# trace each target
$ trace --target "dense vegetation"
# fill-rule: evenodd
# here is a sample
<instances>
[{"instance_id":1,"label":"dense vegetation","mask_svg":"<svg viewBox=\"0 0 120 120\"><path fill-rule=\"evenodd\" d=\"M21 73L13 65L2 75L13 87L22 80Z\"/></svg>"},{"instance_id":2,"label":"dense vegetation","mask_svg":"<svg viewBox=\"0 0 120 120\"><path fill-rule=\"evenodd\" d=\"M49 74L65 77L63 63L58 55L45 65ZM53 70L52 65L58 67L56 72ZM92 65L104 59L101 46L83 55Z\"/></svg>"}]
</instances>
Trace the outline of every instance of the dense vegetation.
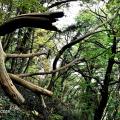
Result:
<instances>
[{"instance_id":1,"label":"dense vegetation","mask_svg":"<svg viewBox=\"0 0 120 120\"><path fill-rule=\"evenodd\" d=\"M25 99L24 103L19 105L15 104L13 100L4 93L4 89L0 88L0 119L5 120L120 120L120 72L120 0L101 0L103 1L95 0L45 0L0 0L0 22L1 24L13 17L23 14L29 13L52 12L59 11L66 9L70 7L70 3L74 2L78 2L81 9L79 13L75 19L76 22L70 26L63 27L61 32L55 32L42 29L29 28L27 27L21 28L9 34L0 37L2 44L3 49L7 56L5 62L5 66L8 74L17 88ZM42 91L47 90L51 94L45 93L36 93L30 89L26 89L24 85L18 84L18 82L14 80L15 77L19 78L24 81L24 80L32 83L37 86L41 87ZM24 57L25 54L31 57ZM0 79L2 75L0 70Z\"/></svg>"}]
</instances>

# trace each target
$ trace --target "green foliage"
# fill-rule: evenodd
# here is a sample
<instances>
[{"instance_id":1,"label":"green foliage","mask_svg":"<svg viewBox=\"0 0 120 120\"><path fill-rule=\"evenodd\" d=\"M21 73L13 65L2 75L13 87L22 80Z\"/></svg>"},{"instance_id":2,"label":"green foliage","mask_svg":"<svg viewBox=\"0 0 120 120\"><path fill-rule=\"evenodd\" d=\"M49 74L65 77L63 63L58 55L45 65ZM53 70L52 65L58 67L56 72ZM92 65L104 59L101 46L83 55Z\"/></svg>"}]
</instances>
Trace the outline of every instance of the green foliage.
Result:
<instances>
[{"instance_id":1,"label":"green foliage","mask_svg":"<svg viewBox=\"0 0 120 120\"><path fill-rule=\"evenodd\" d=\"M8 4L12 3L13 0L0 0L0 4L1 3L8 5Z\"/></svg>"},{"instance_id":2,"label":"green foliage","mask_svg":"<svg viewBox=\"0 0 120 120\"><path fill-rule=\"evenodd\" d=\"M24 120L29 119L30 115L31 117L32 119L32 116L31 116L29 111L25 112L27 111L21 110L20 109L20 108L14 104L10 102L10 100L6 97L2 97L1 95L0 100L0 115L1 113L0 118L2 120L17 120L15 119L19 120L23 119Z\"/></svg>"},{"instance_id":3,"label":"green foliage","mask_svg":"<svg viewBox=\"0 0 120 120\"><path fill-rule=\"evenodd\" d=\"M63 120L63 116L62 116L58 114L52 114L51 116L50 114L49 120Z\"/></svg>"},{"instance_id":4,"label":"green foliage","mask_svg":"<svg viewBox=\"0 0 120 120\"><path fill-rule=\"evenodd\" d=\"M41 5L39 0L14 0L14 4L17 8L21 8L25 10L26 11L30 11L28 10L33 11L35 12L36 11L41 11L41 12L45 11L45 8Z\"/></svg>"},{"instance_id":5,"label":"green foliage","mask_svg":"<svg viewBox=\"0 0 120 120\"><path fill-rule=\"evenodd\" d=\"M53 33L51 32L49 33L48 31L41 29L43 30L37 29L35 32L35 37L36 35L35 40L33 46L34 50L38 49L40 46L44 46L49 49L52 49L54 46L53 42L51 41L53 40L48 40L48 38L52 37Z\"/></svg>"},{"instance_id":6,"label":"green foliage","mask_svg":"<svg viewBox=\"0 0 120 120\"><path fill-rule=\"evenodd\" d=\"M118 0L109 0L107 4L108 9L109 9L114 10L110 12L114 12L114 11L116 7L120 6L120 1ZM113 9L111 9L111 8L112 8Z\"/></svg>"},{"instance_id":7,"label":"green foliage","mask_svg":"<svg viewBox=\"0 0 120 120\"><path fill-rule=\"evenodd\" d=\"M92 15L94 14L92 13L88 10L83 10L85 11L80 12L80 17L79 15L76 19L78 27L78 29L80 32L84 32L88 30L92 27L96 25L97 24L97 20L96 16Z\"/></svg>"},{"instance_id":8,"label":"green foliage","mask_svg":"<svg viewBox=\"0 0 120 120\"><path fill-rule=\"evenodd\" d=\"M14 33L10 35L3 37L2 41L4 46L5 51L9 53L17 53L19 54L24 53L39 52L43 52L47 53L49 51L49 55L41 56L37 56L33 58L27 59L6 59L6 66L8 71L19 74L24 73L33 73L42 71L47 72L51 71L53 66L53 61L56 56L63 46L71 42L71 40L76 40L76 38L86 34L86 33L104 22L106 22L103 26L99 27L98 30L104 30L92 35L79 42L71 47L68 47L67 49L60 57L57 68L63 66L76 59L83 59L78 62L56 73L55 80L53 75L35 76L29 78L29 80L36 84L40 83L41 86L46 88L50 81L54 80L54 84L53 89L54 94L52 98L49 99L45 96L45 102L47 106L48 112L51 113L49 120L61 120L65 119L72 120L93 120L94 118L95 111L99 104L102 97L100 93L104 93L103 87L105 79L106 72L108 65L108 61L112 58L119 62L120 60L120 20L119 13L113 21L107 22L116 12L116 11L120 4L119 0L110 0L103 6L105 7L98 10L91 11L87 8L84 10L80 11L80 15L76 19L76 29L72 31L64 32L59 34L42 30L37 29L33 30L26 29L21 29ZM119 84L119 78L120 68L119 64L114 64L111 71L110 76L108 80L108 95L109 97L105 111L105 116L106 120L118 120L120 119ZM19 12L23 13L34 12L43 12L47 10L43 6L39 0L13 0L11 13L8 10L11 2L6 0L5 1L1 0L0 3L3 3L3 9L6 5L6 11L4 10L0 11L0 23L5 20L10 17L15 16ZM18 110L17 111L13 109L9 113L2 117L3 120L30 119L35 119L36 116L30 115L31 111L26 111L22 109ZM10 101L5 99L4 100L0 100L0 104L4 106L6 104L10 105ZM117 49L116 53L113 53L114 38L116 38L116 44ZM85 0L93 4L94 0ZM22 51L19 47L24 46ZM27 34L27 40L24 36ZM73 36L78 33L77 37Z\"/></svg>"},{"instance_id":9,"label":"green foliage","mask_svg":"<svg viewBox=\"0 0 120 120\"><path fill-rule=\"evenodd\" d=\"M17 120L15 119L19 120L23 119L24 120L28 119L32 120L32 117L30 117L30 114L26 114L26 112L20 111L15 111L17 110L13 111L11 109L10 113L4 115L1 119L2 120Z\"/></svg>"}]
</instances>

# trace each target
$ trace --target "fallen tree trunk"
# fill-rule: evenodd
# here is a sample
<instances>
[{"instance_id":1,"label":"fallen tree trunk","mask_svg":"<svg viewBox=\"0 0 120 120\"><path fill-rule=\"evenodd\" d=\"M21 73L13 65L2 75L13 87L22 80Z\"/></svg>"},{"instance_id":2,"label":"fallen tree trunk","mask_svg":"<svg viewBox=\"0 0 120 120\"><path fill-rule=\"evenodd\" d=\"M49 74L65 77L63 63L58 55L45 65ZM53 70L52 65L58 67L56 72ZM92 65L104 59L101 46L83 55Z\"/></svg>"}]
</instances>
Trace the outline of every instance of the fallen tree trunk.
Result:
<instances>
[{"instance_id":1,"label":"fallen tree trunk","mask_svg":"<svg viewBox=\"0 0 120 120\"><path fill-rule=\"evenodd\" d=\"M20 78L16 75L12 74L9 73L10 78L16 83L32 91L37 94L40 94L48 96L52 96L54 94L52 92L46 89L36 85L30 82L23 80L25 79Z\"/></svg>"},{"instance_id":2,"label":"fallen tree trunk","mask_svg":"<svg viewBox=\"0 0 120 120\"><path fill-rule=\"evenodd\" d=\"M23 97L16 88L13 83L9 76L5 67L5 62L4 64L6 54L4 53L1 42L0 40L0 82L1 86L5 92L16 104L20 104L24 103L25 99Z\"/></svg>"}]
</instances>

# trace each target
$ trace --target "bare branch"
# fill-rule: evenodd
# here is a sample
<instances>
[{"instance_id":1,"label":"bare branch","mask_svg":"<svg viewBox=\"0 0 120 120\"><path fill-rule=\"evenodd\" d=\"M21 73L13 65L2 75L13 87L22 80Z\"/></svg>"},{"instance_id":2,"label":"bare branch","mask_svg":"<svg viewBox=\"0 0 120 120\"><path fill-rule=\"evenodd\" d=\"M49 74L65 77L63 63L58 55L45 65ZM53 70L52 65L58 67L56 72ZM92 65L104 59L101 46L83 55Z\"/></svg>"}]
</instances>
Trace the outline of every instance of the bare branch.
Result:
<instances>
[{"instance_id":1,"label":"bare branch","mask_svg":"<svg viewBox=\"0 0 120 120\"><path fill-rule=\"evenodd\" d=\"M50 91L46 89L39 86L33 84L33 83L23 80L25 79L20 78L16 75L12 74L9 73L9 75L12 80L20 85L21 85L26 88L38 94L40 94L48 96L52 96L53 93Z\"/></svg>"},{"instance_id":2,"label":"bare branch","mask_svg":"<svg viewBox=\"0 0 120 120\"><path fill-rule=\"evenodd\" d=\"M52 23L57 21L59 19L56 19L64 16L64 13L62 12L54 12L52 13L37 13L25 14L12 18L10 18L12 19L4 23L0 26L0 36L3 36L12 32L19 28L25 27L29 27L40 28L53 31L56 31L61 32L53 25L52 24Z\"/></svg>"},{"instance_id":3,"label":"bare branch","mask_svg":"<svg viewBox=\"0 0 120 120\"><path fill-rule=\"evenodd\" d=\"M9 58L31 58L37 56L43 55L47 55L47 53L43 53L39 52L38 53L34 53L24 54L6 54L6 57Z\"/></svg>"},{"instance_id":4,"label":"bare branch","mask_svg":"<svg viewBox=\"0 0 120 120\"><path fill-rule=\"evenodd\" d=\"M114 63L116 64L120 64L120 61L116 61L115 59Z\"/></svg>"},{"instance_id":5,"label":"bare branch","mask_svg":"<svg viewBox=\"0 0 120 120\"><path fill-rule=\"evenodd\" d=\"M60 69L53 70L49 72L45 72L31 73L21 74L18 76L23 77L29 77L27 76L31 77L29 76L39 75L52 74L60 71L66 69L76 63L79 63L80 61L84 61L84 59L76 59L71 62L62 67L58 68Z\"/></svg>"},{"instance_id":6,"label":"bare branch","mask_svg":"<svg viewBox=\"0 0 120 120\"><path fill-rule=\"evenodd\" d=\"M59 1L52 4L53 5L48 6L48 8L50 8L61 5L62 4L64 4L68 2L75 1L79 1L77 0L62 0L64 1Z\"/></svg>"}]
</instances>

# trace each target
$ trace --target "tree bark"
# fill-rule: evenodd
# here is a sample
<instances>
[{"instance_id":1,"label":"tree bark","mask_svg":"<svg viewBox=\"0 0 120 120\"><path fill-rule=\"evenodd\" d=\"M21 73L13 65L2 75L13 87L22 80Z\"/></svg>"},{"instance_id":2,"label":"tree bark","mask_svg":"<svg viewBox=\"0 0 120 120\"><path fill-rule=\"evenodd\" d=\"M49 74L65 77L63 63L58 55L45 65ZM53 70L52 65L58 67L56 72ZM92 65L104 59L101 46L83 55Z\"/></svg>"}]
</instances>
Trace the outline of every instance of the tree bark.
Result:
<instances>
[{"instance_id":1,"label":"tree bark","mask_svg":"<svg viewBox=\"0 0 120 120\"><path fill-rule=\"evenodd\" d=\"M23 97L16 88L13 83L9 76L5 67L5 63L4 63L6 55L3 50L2 45L0 40L0 82L1 86L7 95L17 104L19 104L24 103L25 99Z\"/></svg>"},{"instance_id":2,"label":"tree bark","mask_svg":"<svg viewBox=\"0 0 120 120\"><path fill-rule=\"evenodd\" d=\"M52 92L46 89L31 83L32 82L25 81L24 79L20 78L16 75L12 74L9 74L10 78L13 80L15 81L13 82L19 83L17 84L21 85L26 88L32 91L37 94L40 94L48 96L52 96L54 94Z\"/></svg>"}]
</instances>

